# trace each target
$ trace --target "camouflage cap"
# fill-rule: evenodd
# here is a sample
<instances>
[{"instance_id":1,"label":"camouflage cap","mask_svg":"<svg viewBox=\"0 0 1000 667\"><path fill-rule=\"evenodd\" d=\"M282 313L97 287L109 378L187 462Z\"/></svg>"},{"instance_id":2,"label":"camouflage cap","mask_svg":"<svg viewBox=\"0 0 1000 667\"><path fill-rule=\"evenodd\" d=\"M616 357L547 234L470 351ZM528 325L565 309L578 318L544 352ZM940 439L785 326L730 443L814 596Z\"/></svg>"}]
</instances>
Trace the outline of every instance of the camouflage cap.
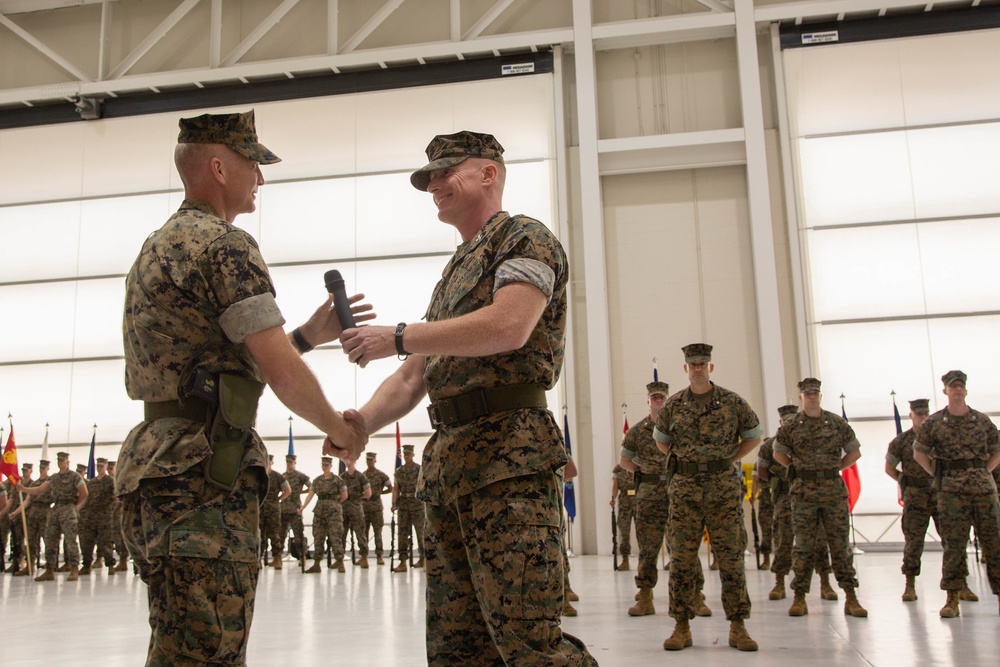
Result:
<instances>
[{"instance_id":1,"label":"camouflage cap","mask_svg":"<svg viewBox=\"0 0 1000 667\"><path fill-rule=\"evenodd\" d=\"M105 465L109 464L107 459L102 457L98 457L95 461L96 465Z\"/></svg>"},{"instance_id":2,"label":"camouflage cap","mask_svg":"<svg viewBox=\"0 0 1000 667\"><path fill-rule=\"evenodd\" d=\"M711 361L711 354L714 346L704 343L693 343L682 347L686 363L707 363Z\"/></svg>"},{"instance_id":3,"label":"camouflage cap","mask_svg":"<svg viewBox=\"0 0 1000 667\"><path fill-rule=\"evenodd\" d=\"M110 467L114 467L116 464L116 460L109 460L108 462L108 466Z\"/></svg>"},{"instance_id":4,"label":"camouflage cap","mask_svg":"<svg viewBox=\"0 0 1000 667\"><path fill-rule=\"evenodd\" d=\"M376 458L376 452L367 452L366 455L366 460L375 460Z\"/></svg>"},{"instance_id":5,"label":"camouflage cap","mask_svg":"<svg viewBox=\"0 0 1000 667\"><path fill-rule=\"evenodd\" d=\"M282 160L260 143L256 134L254 110L252 109L246 112L227 114L206 114L191 118L181 118L179 122L180 131L177 143L221 144L246 157L262 165L273 164Z\"/></svg>"},{"instance_id":6,"label":"camouflage cap","mask_svg":"<svg viewBox=\"0 0 1000 667\"><path fill-rule=\"evenodd\" d=\"M791 416L797 414L798 410L798 406L789 404L778 408L779 417Z\"/></svg>"},{"instance_id":7,"label":"camouflage cap","mask_svg":"<svg viewBox=\"0 0 1000 667\"><path fill-rule=\"evenodd\" d=\"M414 453L414 445L410 444L403 444L402 447L403 453L410 453L410 454Z\"/></svg>"},{"instance_id":8,"label":"camouflage cap","mask_svg":"<svg viewBox=\"0 0 1000 667\"><path fill-rule=\"evenodd\" d=\"M50 461L42 459L39 462L39 468L46 468L50 467Z\"/></svg>"},{"instance_id":9,"label":"camouflage cap","mask_svg":"<svg viewBox=\"0 0 1000 667\"><path fill-rule=\"evenodd\" d=\"M929 413L929 399L922 398L920 399L915 399L909 401L910 410L915 413Z\"/></svg>"},{"instance_id":10,"label":"camouflage cap","mask_svg":"<svg viewBox=\"0 0 1000 667\"><path fill-rule=\"evenodd\" d=\"M332 465L333 458L328 456L323 456L322 458L321 456L321 461L322 465Z\"/></svg>"},{"instance_id":11,"label":"camouflage cap","mask_svg":"<svg viewBox=\"0 0 1000 667\"><path fill-rule=\"evenodd\" d=\"M274 455L272 454L268 454L268 460L269 462L273 462L274 460Z\"/></svg>"},{"instance_id":12,"label":"camouflage cap","mask_svg":"<svg viewBox=\"0 0 1000 667\"><path fill-rule=\"evenodd\" d=\"M297 461L297 456L294 454L290 454L285 457L286 462L293 462Z\"/></svg>"},{"instance_id":13,"label":"camouflage cap","mask_svg":"<svg viewBox=\"0 0 1000 667\"><path fill-rule=\"evenodd\" d=\"M808 377L799 382L797 386L801 393L817 392L821 392L821 382L819 379Z\"/></svg>"},{"instance_id":14,"label":"camouflage cap","mask_svg":"<svg viewBox=\"0 0 1000 667\"><path fill-rule=\"evenodd\" d=\"M669 385L666 383L658 381L647 383L646 387L648 396L651 396L655 394L660 394L665 396L669 396Z\"/></svg>"},{"instance_id":15,"label":"camouflage cap","mask_svg":"<svg viewBox=\"0 0 1000 667\"><path fill-rule=\"evenodd\" d=\"M65 452L57 452L57 460L68 460L69 458L69 453Z\"/></svg>"},{"instance_id":16,"label":"camouflage cap","mask_svg":"<svg viewBox=\"0 0 1000 667\"><path fill-rule=\"evenodd\" d=\"M967 383L967 375L963 372L959 370L952 370L944 374L941 379L944 385L948 386L953 383L959 381L963 383Z\"/></svg>"},{"instance_id":17,"label":"camouflage cap","mask_svg":"<svg viewBox=\"0 0 1000 667\"><path fill-rule=\"evenodd\" d=\"M21 465L22 470L33 470L33 464L28 462L26 462Z\"/></svg>"},{"instance_id":18,"label":"camouflage cap","mask_svg":"<svg viewBox=\"0 0 1000 667\"><path fill-rule=\"evenodd\" d=\"M77 464L76 467L76 472L81 473L83 473L87 471L88 467L86 464Z\"/></svg>"},{"instance_id":19,"label":"camouflage cap","mask_svg":"<svg viewBox=\"0 0 1000 667\"><path fill-rule=\"evenodd\" d=\"M411 174L410 179L412 186L419 190L426 191L430 180L430 172L459 164L469 158L474 157L492 160L502 164L504 161L502 156L504 149L492 135L464 130L453 134L435 136L427 146L426 151L429 163Z\"/></svg>"}]
</instances>

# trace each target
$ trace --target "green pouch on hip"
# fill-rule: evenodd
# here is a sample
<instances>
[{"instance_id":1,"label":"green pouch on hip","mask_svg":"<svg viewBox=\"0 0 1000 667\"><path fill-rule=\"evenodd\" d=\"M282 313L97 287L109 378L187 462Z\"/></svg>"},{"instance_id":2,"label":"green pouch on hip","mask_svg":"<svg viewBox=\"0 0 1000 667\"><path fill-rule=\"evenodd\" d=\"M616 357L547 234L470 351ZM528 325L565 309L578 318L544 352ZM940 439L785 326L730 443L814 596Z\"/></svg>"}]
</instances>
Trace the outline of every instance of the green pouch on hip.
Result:
<instances>
[{"instance_id":1,"label":"green pouch on hip","mask_svg":"<svg viewBox=\"0 0 1000 667\"><path fill-rule=\"evenodd\" d=\"M257 405L265 384L244 377L228 374L220 374L218 385L218 403L207 433L212 449L212 454L206 468L206 476L209 482L216 486L228 491L232 489L241 466L245 444L255 420Z\"/></svg>"}]
</instances>

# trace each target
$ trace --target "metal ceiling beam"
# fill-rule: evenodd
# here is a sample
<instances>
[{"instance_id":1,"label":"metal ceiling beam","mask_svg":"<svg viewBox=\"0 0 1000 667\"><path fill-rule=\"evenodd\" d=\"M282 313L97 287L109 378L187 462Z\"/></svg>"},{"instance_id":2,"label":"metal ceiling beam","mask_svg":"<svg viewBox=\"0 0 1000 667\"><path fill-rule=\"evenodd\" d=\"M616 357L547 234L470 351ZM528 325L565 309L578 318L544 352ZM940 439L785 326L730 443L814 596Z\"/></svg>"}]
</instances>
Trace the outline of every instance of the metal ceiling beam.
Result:
<instances>
[{"instance_id":1,"label":"metal ceiling beam","mask_svg":"<svg viewBox=\"0 0 1000 667\"><path fill-rule=\"evenodd\" d=\"M51 49L5 16L0 13L0 24L6 27L12 32L63 69L82 82L90 82L94 80Z\"/></svg>"},{"instance_id":2,"label":"metal ceiling beam","mask_svg":"<svg viewBox=\"0 0 1000 667\"><path fill-rule=\"evenodd\" d=\"M237 62L265 35L297 4L300 0L285 0L244 39L220 64L224 67L231 66Z\"/></svg>"},{"instance_id":3,"label":"metal ceiling beam","mask_svg":"<svg viewBox=\"0 0 1000 667\"><path fill-rule=\"evenodd\" d=\"M714 12L720 12L725 13L734 11L733 8L720 0L697 0L698 3L708 8Z\"/></svg>"},{"instance_id":4,"label":"metal ceiling beam","mask_svg":"<svg viewBox=\"0 0 1000 667\"><path fill-rule=\"evenodd\" d=\"M597 50L610 50L652 45L733 37L735 33L735 13L700 13L615 22L595 25L592 32L594 45Z\"/></svg>"},{"instance_id":5,"label":"metal ceiling beam","mask_svg":"<svg viewBox=\"0 0 1000 667\"><path fill-rule=\"evenodd\" d=\"M512 4L513 0L499 0L462 36L463 40L473 39L479 37L484 30L490 25Z\"/></svg>"},{"instance_id":6,"label":"metal ceiling beam","mask_svg":"<svg viewBox=\"0 0 1000 667\"><path fill-rule=\"evenodd\" d=\"M105 1L103 0L0 0L0 13L8 15L20 13L24 13L66 8L85 5L97 4Z\"/></svg>"},{"instance_id":7,"label":"metal ceiling beam","mask_svg":"<svg viewBox=\"0 0 1000 667\"><path fill-rule=\"evenodd\" d=\"M799 1L759 7L754 9L754 18L757 23L806 18L812 17L835 16L842 13L861 12L869 12L881 9L893 9L906 7L921 8L925 6L927 2L917 2L909 0L803 0Z\"/></svg>"},{"instance_id":8,"label":"metal ceiling beam","mask_svg":"<svg viewBox=\"0 0 1000 667\"><path fill-rule=\"evenodd\" d=\"M387 0L383 6L347 41L339 53L353 52L368 36L392 14L405 0Z\"/></svg>"},{"instance_id":9,"label":"metal ceiling beam","mask_svg":"<svg viewBox=\"0 0 1000 667\"><path fill-rule=\"evenodd\" d=\"M186 0L169 15L125 58L113 69L109 72L106 78L111 79L118 79L126 73L154 46L187 14L198 4L201 0Z\"/></svg>"}]
</instances>

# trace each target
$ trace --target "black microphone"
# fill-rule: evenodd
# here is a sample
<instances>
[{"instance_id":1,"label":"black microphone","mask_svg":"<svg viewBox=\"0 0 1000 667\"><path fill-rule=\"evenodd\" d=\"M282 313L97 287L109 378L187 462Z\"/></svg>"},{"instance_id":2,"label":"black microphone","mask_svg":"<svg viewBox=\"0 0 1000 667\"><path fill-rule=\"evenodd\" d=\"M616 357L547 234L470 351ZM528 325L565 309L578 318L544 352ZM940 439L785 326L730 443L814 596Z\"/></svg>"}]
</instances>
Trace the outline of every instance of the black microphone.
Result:
<instances>
[{"instance_id":1,"label":"black microphone","mask_svg":"<svg viewBox=\"0 0 1000 667\"><path fill-rule=\"evenodd\" d=\"M349 301L346 295L344 280L338 270L329 270L324 275L325 286L329 294L330 292L334 297L334 309L342 329L354 328L356 325Z\"/></svg>"}]
</instances>

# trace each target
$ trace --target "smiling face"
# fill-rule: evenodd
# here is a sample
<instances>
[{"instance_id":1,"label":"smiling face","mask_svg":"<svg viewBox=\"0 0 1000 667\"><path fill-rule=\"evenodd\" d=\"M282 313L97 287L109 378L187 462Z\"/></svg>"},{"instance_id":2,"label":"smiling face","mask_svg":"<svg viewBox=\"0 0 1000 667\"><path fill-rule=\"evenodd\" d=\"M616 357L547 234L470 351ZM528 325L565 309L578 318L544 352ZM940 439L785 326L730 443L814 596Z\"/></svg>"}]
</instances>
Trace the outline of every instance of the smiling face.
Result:
<instances>
[{"instance_id":1,"label":"smiling face","mask_svg":"<svg viewBox=\"0 0 1000 667\"><path fill-rule=\"evenodd\" d=\"M479 207L483 194L482 187L483 161L469 158L456 165L431 172L427 190L432 196L438 211L438 218L442 221L456 226L466 220Z\"/></svg>"},{"instance_id":2,"label":"smiling face","mask_svg":"<svg viewBox=\"0 0 1000 667\"><path fill-rule=\"evenodd\" d=\"M256 207L255 198L258 187L265 183L258 163L228 148L224 148L225 156L223 160L226 171L226 190L229 201L228 212L233 216L245 213L252 213Z\"/></svg>"}]
</instances>

